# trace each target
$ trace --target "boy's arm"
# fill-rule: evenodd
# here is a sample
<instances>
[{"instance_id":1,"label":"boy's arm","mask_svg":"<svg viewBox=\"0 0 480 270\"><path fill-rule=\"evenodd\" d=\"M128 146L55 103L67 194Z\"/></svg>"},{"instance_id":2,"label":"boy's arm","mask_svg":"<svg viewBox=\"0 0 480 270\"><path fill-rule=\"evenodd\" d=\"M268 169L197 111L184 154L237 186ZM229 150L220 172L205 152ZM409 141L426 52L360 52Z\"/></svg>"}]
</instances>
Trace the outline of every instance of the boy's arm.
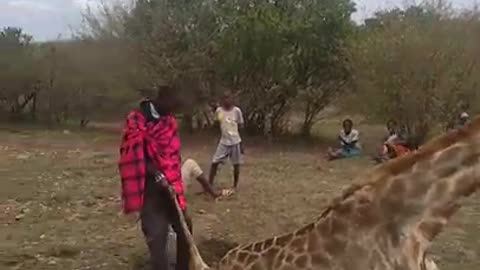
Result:
<instances>
[{"instance_id":1,"label":"boy's arm","mask_svg":"<svg viewBox=\"0 0 480 270\"><path fill-rule=\"evenodd\" d=\"M220 115L220 111L219 110L221 109L217 108L215 112L213 124L215 128L220 128L220 118L219 120Z\"/></svg>"},{"instance_id":2,"label":"boy's arm","mask_svg":"<svg viewBox=\"0 0 480 270\"><path fill-rule=\"evenodd\" d=\"M357 146L357 144L359 141L359 135L358 131L354 131L356 132L353 135L353 137L350 143L351 148L352 147Z\"/></svg>"},{"instance_id":3,"label":"boy's arm","mask_svg":"<svg viewBox=\"0 0 480 270\"><path fill-rule=\"evenodd\" d=\"M359 136L358 134L354 134L354 135L351 141L350 142L346 142L341 136L339 136L340 140L347 146L349 147L353 147L357 144L359 140Z\"/></svg>"},{"instance_id":4,"label":"boy's arm","mask_svg":"<svg viewBox=\"0 0 480 270\"><path fill-rule=\"evenodd\" d=\"M239 135L242 139L243 136L242 136L244 128L244 121L243 114L240 108L237 108L238 125L238 129ZM246 153L245 152L244 149L243 139L241 143L240 141L240 149L242 154Z\"/></svg>"},{"instance_id":5,"label":"boy's arm","mask_svg":"<svg viewBox=\"0 0 480 270\"><path fill-rule=\"evenodd\" d=\"M358 142L358 140L354 140L352 141L348 144L350 148L351 147L354 147Z\"/></svg>"},{"instance_id":6,"label":"boy's arm","mask_svg":"<svg viewBox=\"0 0 480 270\"><path fill-rule=\"evenodd\" d=\"M391 135L389 134L388 134L383 137L382 138L382 143L386 143L388 139L389 139Z\"/></svg>"},{"instance_id":7,"label":"boy's arm","mask_svg":"<svg viewBox=\"0 0 480 270\"><path fill-rule=\"evenodd\" d=\"M338 138L340 142L347 146L349 145L339 134Z\"/></svg>"},{"instance_id":8,"label":"boy's arm","mask_svg":"<svg viewBox=\"0 0 480 270\"><path fill-rule=\"evenodd\" d=\"M353 140L349 143L344 140L340 137L339 138L341 142L343 142L344 145L348 147L353 147L357 144L358 140Z\"/></svg>"},{"instance_id":9,"label":"boy's arm","mask_svg":"<svg viewBox=\"0 0 480 270\"><path fill-rule=\"evenodd\" d=\"M239 132L241 130L243 130L244 126L244 120L243 113L240 108L236 107L237 117L237 123L239 128Z\"/></svg>"}]
</instances>

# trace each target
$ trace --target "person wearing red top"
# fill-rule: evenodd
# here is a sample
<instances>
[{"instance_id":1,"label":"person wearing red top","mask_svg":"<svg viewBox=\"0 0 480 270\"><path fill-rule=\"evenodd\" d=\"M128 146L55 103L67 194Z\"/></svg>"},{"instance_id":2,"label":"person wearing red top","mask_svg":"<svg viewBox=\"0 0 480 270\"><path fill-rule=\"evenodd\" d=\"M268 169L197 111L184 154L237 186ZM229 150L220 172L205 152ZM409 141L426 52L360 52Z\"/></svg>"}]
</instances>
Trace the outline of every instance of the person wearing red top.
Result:
<instances>
[{"instance_id":1,"label":"person wearing red top","mask_svg":"<svg viewBox=\"0 0 480 270\"><path fill-rule=\"evenodd\" d=\"M188 270L189 258L188 245L176 212L174 203L170 198L168 191L160 182L156 182L156 179L163 178L173 187L177 194L177 199L191 231L191 221L186 212L187 204L184 195L184 189L181 172L180 141L178 133L178 125L173 113L179 103L175 89L168 86L162 86L156 89L156 98L143 100L138 109L134 110L128 114L125 125L120 150L119 168L122 182L122 193L123 209L125 213L140 212L141 225L149 250L154 270L168 270L167 241L170 226L172 226L177 235L177 257L176 270Z\"/></svg>"}]
</instances>

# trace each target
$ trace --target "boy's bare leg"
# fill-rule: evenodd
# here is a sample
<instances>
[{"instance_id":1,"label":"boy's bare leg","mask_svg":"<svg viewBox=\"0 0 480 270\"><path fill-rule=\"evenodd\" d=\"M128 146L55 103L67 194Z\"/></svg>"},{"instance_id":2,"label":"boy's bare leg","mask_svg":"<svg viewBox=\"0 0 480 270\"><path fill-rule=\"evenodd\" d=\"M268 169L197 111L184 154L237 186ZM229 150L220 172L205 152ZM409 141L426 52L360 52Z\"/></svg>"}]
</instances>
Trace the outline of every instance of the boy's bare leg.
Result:
<instances>
[{"instance_id":1,"label":"boy's bare leg","mask_svg":"<svg viewBox=\"0 0 480 270\"><path fill-rule=\"evenodd\" d=\"M212 187L214 186L214 182L217 172L219 164L220 163L212 163L209 174L209 183Z\"/></svg>"},{"instance_id":2,"label":"boy's bare leg","mask_svg":"<svg viewBox=\"0 0 480 270\"><path fill-rule=\"evenodd\" d=\"M236 191L239 183L240 171L240 164L236 164L232 167L234 167L234 185L233 187Z\"/></svg>"},{"instance_id":3,"label":"boy's bare leg","mask_svg":"<svg viewBox=\"0 0 480 270\"><path fill-rule=\"evenodd\" d=\"M328 152L328 158L330 161L341 158L342 156L342 149L332 149L330 148Z\"/></svg>"},{"instance_id":4,"label":"boy's bare leg","mask_svg":"<svg viewBox=\"0 0 480 270\"><path fill-rule=\"evenodd\" d=\"M327 156L326 154L328 160L333 160L335 157L335 152L332 148L328 148L327 152Z\"/></svg>"}]
</instances>

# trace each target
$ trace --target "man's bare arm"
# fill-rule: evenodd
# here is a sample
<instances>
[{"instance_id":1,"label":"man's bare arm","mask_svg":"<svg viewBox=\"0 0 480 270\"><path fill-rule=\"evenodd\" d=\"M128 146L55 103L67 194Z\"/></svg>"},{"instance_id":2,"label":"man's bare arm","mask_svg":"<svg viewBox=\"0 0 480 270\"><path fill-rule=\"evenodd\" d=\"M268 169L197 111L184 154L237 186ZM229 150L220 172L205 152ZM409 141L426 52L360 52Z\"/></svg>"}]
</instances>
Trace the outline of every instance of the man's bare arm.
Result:
<instances>
[{"instance_id":1,"label":"man's bare arm","mask_svg":"<svg viewBox=\"0 0 480 270\"><path fill-rule=\"evenodd\" d=\"M217 198L221 196L218 192L216 192L214 188L210 185L208 181L205 177L204 174L202 174L196 178L199 183L200 183L204 190L210 194L213 198Z\"/></svg>"}]
</instances>

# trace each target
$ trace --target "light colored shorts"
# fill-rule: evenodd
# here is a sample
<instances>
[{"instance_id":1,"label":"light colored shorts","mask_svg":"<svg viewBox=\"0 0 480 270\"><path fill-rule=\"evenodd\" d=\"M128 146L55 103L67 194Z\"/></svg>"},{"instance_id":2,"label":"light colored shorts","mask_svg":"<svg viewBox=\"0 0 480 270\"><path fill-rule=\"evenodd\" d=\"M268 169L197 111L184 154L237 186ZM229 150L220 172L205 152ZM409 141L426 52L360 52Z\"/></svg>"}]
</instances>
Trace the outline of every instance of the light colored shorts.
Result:
<instances>
[{"instance_id":1,"label":"light colored shorts","mask_svg":"<svg viewBox=\"0 0 480 270\"><path fill-rule=\"evenodd\" d=\"M226 145L219 143L218 145L215 153L212 160L212 163L223 163L227 160L229 159L233 165L238 165L242 164L242 159L241 148L240 144L230 145Z\"/></svg>"}]
</instances>

